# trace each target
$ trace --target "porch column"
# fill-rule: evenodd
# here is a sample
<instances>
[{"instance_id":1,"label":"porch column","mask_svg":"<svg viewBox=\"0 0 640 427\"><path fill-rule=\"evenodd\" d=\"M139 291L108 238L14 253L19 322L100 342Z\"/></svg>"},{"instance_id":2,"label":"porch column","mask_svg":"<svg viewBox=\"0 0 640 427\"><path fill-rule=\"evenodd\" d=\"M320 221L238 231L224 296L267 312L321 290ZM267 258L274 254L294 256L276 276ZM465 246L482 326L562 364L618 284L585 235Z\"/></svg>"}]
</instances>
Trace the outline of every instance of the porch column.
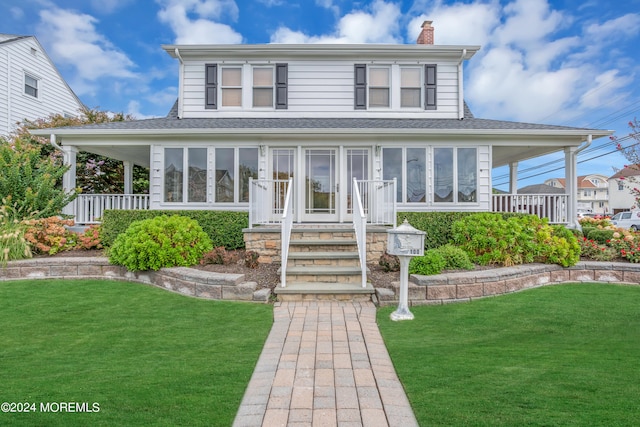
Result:
<instances>
[{"instance_id":1,"label":"porch column","mask_svg":"<svg viewBox=\"0 0 640 427\"><path fill-rule=\"evenodd\" d=\"M567 219L567 227L572 228L581 228L577 220L577 158L576 154L579 147L566 147L565 150L565 194L568 194Z\"/></svg>"},{"instance_id":2,"label":"porch column","mask_svg":"<svg viewBox=\"0 0 640 427\"><path fill-rule=\"evenodd\" d=\"M76 174L77 168L76 166L78 149L73 146L61 147L63 154L63 163L70 166L67 172L63 176L63 191L67 193L75 189L76 187ZM63 208L62 213L68 215L75 215L75 200Z\"/></svg>"},{"instance_id":3,"label":"porch column","mask_svg":"<svg viewBox=\"0 0 640 427\"><path fill-rule=\"evenodd\" d=\"M510 189L509 193L512 194L517 194L517 186L518 188L517 176L518 162L513 162L509 164L510 172L510 176L509 181L510 185Z\"/></svg>"},{"instance_id":4,"label":"porch column","mask_svg":"<svg viewBox=\"0 0 640 427\"><path fill-rule=\"evenodd\" d=\"M129 161L123 161L124 179L124 194L133 194L132 182L133 180L133 163Z\"/></svg>"}]
</instances>

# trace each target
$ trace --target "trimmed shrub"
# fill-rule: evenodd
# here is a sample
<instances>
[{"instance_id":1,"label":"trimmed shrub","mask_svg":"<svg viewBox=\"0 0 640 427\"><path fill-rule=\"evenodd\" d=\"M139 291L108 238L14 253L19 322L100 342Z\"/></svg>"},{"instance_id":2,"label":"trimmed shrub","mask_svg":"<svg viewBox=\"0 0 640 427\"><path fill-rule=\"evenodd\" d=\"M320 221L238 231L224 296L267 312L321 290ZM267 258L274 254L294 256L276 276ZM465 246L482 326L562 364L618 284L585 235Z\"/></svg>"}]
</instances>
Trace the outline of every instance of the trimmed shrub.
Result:
<instances>
[{"instance_id":1,"label":"trimmed shrub","mask_svg":"<svg viewBox=\"0 0 640 427\"><path fill-rule=\"evenodd\" d=\"M458 270L462 269L467 270L471 270L475 268L475 265L471 262L467 253L462 249L458 247L451 244L448 244L436 249L435 250L441 254L445 260L446 263L445 270Z\"/></svg>"},{"instance_id":2,"label":"trimmed shrub","mask_svg":"<svg viewBox=\"0 0 640 427\"><path fill-rule=\"evenodd\" d=\"M588 240L592 240L600 244L605 244L612 239L615 231L614 230L594 229L590 229L588 233L584 235Z\"/></svg>"},{"instance_id":3,"label":"trimmed shrub","mask_svg":"<svg viewBox=\"0 0 640 427\"><path fill-rule=\"evenodd\" d=\"M470 216L478 214L477 212L397 212L397 223L401 224L406 218L411 225L417 229L426 232L425 241L425 250L434 249L453 242L453 236L452 227L455 222ZM497 213L501 218L506 219L514 217L517 218L528 215L519 213Z\"/></svg>"},{"instance_id":4,"label":"trimmed shrub","mask_svg":"<svg viewBox=\"0 0 640 427\"><path fill-rule=\"evenodd\" d=\"M473 262L483 265L497 264L505 266L535 262L555 263L566 267L573 265L579 260L580 248L576 236L564 227L547 225L547 220L541 219L534 215L514 216L504 219L500 214L488 213L479 213L467 217L454 223L452 229L454 242L467 252Z\"/></svg>"},{"instance_id":5,"label":"trimmed shrub","mask_svg":"<svg viewBox=\"0 0 640 427\"><path fill-rule=\"evenodd\" d=\"M164 267L185 266L195 265L202 258L203 254L212 249L211 240L195 220L177 215L169 216L163 215L150 219L133 222L124 233L118 236L109 251L109 260L112 264L121 265L132 271L157 270Z\"/></svg>"},{"instance_id":6,"label":"trimmed shrub","mask_svg":"<svg viewBox=\"0 0 640 427\"><path fill-rule=\"evenodd\" d=\"M246 251L244 255L244 262L246 267L253 269L257 268L259 266L259 262L258 260L260 255L255 251Z\"/></svg>"},{"instance_id":7,"label":"trimmed shrub","mask_svg":"<svg viewBox=\"0 0 640 427\"><path fill-rule=\"evenodd\" d=\"M215 247L222 246L229 250L245 248L244 239L242 229L248 227L248 212L217 211L205 210L118 210L108 210L103 213L101 234L102 244L106 247L110 247L118 236L126 231L130 224L135 221L148 219L163 215L178 215L196 220L203 230L209 237Z\"/></svg>"},{"instance_id":8,"label":"trimmed shrub","mask_svg":"<svg viewBox=\"0 0 640 427\"><path fill-rule=\"evenodd\" d=\"M221 265L225 265L237 262L238 260L237 256L233 253L227 251L225 247L220 246L214 248L210 251L204 254L201 259L200 262L201 265L214 264Z\"/></svg>"},{"instance_id":9,"label":"trimmed shrub","mask_svg":"<svg viewBox=\"0 0 640 427\"><path fill-rule=\"evenodd\" d=\"M442 253L435 249L430 249L425 252L423 256L411 258L409 265L409 274L430 275L439 274L445 268L447 263Z\"/></svg>"}]
</instances>

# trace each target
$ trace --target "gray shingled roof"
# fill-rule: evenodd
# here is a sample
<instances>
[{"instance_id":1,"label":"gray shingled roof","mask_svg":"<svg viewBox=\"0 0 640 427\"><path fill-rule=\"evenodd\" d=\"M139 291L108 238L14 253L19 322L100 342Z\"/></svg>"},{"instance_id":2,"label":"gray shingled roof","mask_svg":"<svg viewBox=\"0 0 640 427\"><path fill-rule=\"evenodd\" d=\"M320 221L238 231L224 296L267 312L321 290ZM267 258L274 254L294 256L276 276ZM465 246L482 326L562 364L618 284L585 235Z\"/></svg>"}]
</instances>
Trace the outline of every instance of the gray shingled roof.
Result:
<instances>
[{"instance_id":1,"label":"gray shingled roof","mask_svg":"<svg viewBox=\"0 0 640 427\"><path fill-rule=\"evenodd\" d=\"M236 129L240 130L265 129L299 130L308 129L402 129L448 130L527 130L538 131L545 130L570 131L589 130L571 127L484 119L475 118L465 103L465 118L461 120L455 119L355 118L290 118L286 117L276 118L188 118L178 119L177 114L177 102L166 117L61 128L56 129L62 134L66 130L89 130L146 131L214 129Z\"/></svg>"}]
</instances>

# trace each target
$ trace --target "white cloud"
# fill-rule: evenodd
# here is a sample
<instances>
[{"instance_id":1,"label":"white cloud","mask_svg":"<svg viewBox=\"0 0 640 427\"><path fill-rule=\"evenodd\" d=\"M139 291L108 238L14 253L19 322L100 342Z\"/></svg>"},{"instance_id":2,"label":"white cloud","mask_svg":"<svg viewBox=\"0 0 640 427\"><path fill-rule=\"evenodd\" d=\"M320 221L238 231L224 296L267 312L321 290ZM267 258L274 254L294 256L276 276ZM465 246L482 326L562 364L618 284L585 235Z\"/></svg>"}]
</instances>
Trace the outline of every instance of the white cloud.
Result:
<instances>
[{"instance_id":1,"label":"white cloud","mask_svg":"<svg viewBox=\"0 0 640 427\"><path fill-rule=\"evenodd\" d=\"M118 49L95 29L95 24L99 21L92 16L60 9L47 9L40 12L42 34L46 35L47 51L56 63L71 67L77 71L75 90L80 94L91 87L93 83L106 77L134 78L138 75L133 71L135 64L127 55Z\"/></svg>"},{"instance_id":2,"label":"white cloud","mask_svg":"<svg viewBox=\"0 0 640 427\"><path fill-rule=\"evenodd\" d=\"M466 66L465 96L477 116L512 120L561 122L571 117L579 117L612 97L619 97L621 90L632 81L620 70L630 64L623 51L604 47L609 43L627 40L640 32L640 14L629 14L604 22L581 27L575 24L581 21L569 12L554 10L549 0L513 0L503 6L496 0L476 0L471 3L444 4L442 0L431 1L417 0L411 12L422 12L409 21L407 33L410 43L417 38L422 21L431 20L435 29L435 44L478 44L483 47Z\"/></svg>"},{"instance_id":3,"label":"white cloud","mask_svg":"<svg viewBox=\"0 0 640 427\"><path fill-rule=\"evenodd\" d=\"M141 106L140 102L133 100L128 102L126 114L130 114L132 116L136 119L140 120L144 119L148 119L158 117L156 116L150 115L146 115L140 112L140 108Z\"/></svg>"},{"instance_id":4,"label":"white cloud","mask_svg":"<svg viewBox=\"0 0 640 427\"><path fill-rule=\"evenodd\" d=\"M637 35L640 31L640 15L630 13L607 21L602 24L595 23L588 26L585 31L586 35L598 40L605 42L609 41L610 42L618 39Z\"/></svg>"},{"instance_id":5,"label":"white cloud","mask_svg":"<svg viewBox=\"0 0 640 427\"><path fill-rule=\"evenodd\" d=\"M217 21L226 17L234 21L238 18L239 9L233 0L163 0L159 2L162 7L158 14L160 21L169 25L176 35L175 44L233 44L242 42L242 35L236 32L231 26Z\"/></svg>"},{"instance_id":6,"label":"white cloud","mask_svg":"<svg viewBox=\"0 0 640 427\"><path fill-rule=\"evenodd\" d=\"M12 19L17 20L21 20L25 15L24 10L18 7L14 6L9 9Z\"/></svg>"},{"instance_id":7,"label":"white cloud","mask_svg":"<svg viewBox=\"0 0 640 427\"><path fill-rule=\"evenodd\" d=\"M93 9L101 14L110 14L128 4L132 2L132 0L91 0L91 5Z\"/></svg>"},{"instance_id":8,"label":"white cloud","mask_svg":"<svg viewBox=\"0 0 640 427\"><path fill-rule=\"evenodd\" d=\"M421 30L422 23L426 20L433 21L434 30L434 44L457 45L484 45L488 43L492 32L499 22L500 7L498 3L477 3L467 4L455 3L449 7L438 4L426 14L422 14L410 20L407 29L409 43L415 42Z\"/></svg>"},{"instance_id":9,"label":"white cloud","mask_svg":"<svg viewBox=\"0 0 640 427\"><path fill-rule=\"evenodd\" d=\"M398 5L381 0L377 0L365 11L354 11L340 18L333 32L327 35L313 36L292 30L286 27L280 27L271 37L271 43L403 43L399 33L399 22L401 18L401 13Z\"/></svg>"}]
</instances>

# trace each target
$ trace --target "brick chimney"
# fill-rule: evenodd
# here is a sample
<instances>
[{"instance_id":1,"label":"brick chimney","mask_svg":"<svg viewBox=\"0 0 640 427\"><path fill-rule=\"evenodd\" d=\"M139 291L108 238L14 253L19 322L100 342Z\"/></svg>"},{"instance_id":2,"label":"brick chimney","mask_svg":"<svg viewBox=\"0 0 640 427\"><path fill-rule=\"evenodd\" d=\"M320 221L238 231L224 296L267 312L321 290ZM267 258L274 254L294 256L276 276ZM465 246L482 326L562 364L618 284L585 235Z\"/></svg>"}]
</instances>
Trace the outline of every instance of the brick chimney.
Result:
<instances>
[{"instance_id":1,"label":"brick chimney","mask_svg":"<svg viewBox=\"0 0 640 427\"><path fill-rule=\"evenodd\" d=\"M417 40L417 44L434 45L434 29L431 25L433 21L424 21L422 25L422 30Z\"/></svg>"}]
</instances>

